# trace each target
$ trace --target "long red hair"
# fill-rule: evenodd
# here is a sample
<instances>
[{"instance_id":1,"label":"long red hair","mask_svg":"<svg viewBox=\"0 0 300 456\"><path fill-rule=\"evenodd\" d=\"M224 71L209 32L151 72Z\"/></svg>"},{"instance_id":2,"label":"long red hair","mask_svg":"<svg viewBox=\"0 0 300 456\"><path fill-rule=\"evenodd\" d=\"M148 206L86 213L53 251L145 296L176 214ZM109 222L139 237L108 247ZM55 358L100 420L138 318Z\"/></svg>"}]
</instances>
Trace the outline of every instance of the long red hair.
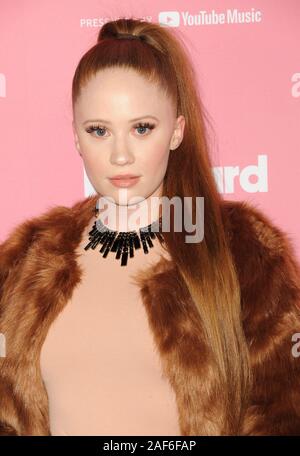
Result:
<instances>
[{"instance_id":1,"label":"long red hair","mask_svg":"<svg viewBox=\"0 0 300 456\"><path fill-rule=\"evenodd\" d=\"M178 117L181 113L185 118L184 138L179 147L170 153L168 166L163 185L163 195L169 198L191 196L193 201L192 212L194 214L196 197L204 196L204 239L197 243L185 243L186 232L164 232L165 244L178 269L181 278L185 283L199 315L205 338L210 349L213 362L213 372L219 406L218 422L222 424L221 435L237 435L247 406L252 379L250 367L249 355L241 320L241 303L239 283L223 225L221 206L221 196L217 189L208 148L205 111L198 92L196 75L184 42L173 29L135 19L123 19L107 22L100 30L96 44L83 55L75 71L72 86L72 97L73 109L82 88L89 79L102 69L116 67L133 69L151 82L159 85L175 104ZM142 40L115 40L119 33L128 33L142 37Z\"/></svg>"}]
</instances>

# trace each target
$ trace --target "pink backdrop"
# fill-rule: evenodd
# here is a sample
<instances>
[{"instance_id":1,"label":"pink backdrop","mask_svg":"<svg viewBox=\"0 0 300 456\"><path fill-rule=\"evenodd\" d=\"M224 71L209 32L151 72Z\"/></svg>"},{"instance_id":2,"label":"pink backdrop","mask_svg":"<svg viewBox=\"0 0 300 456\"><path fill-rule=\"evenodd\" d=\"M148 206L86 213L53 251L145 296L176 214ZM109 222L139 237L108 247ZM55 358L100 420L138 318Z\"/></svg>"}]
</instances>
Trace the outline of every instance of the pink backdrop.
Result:
<instances>
[{"instance_id":1,"label":"pink backdrop","mask_svg":"<svg viewBox=\"0 0 300 456\"><path fill-rule=\"evenodd\" d=\"M188 45L198 76L200 92L210 117L210 142L215 174L220 190L227 199L241 199L253 202L264 211L291 236L300 258L300 219L298 213L298 183L300 179L300 68L299 64L300 20L300 2L296 0L274 0L144 1L84 0L43 1L35 0L2 0L0 6L0 88L1 212L0 241L4 240L15 225L56 205L70 205L93 191L85 177L82 161L73 143L71 101L71 82L77 63L84 52L95 43L99 29L104 22L124 16L143 18L148 21L165 22L176 29ZM238 22L244 14L249 20Z\"/></svg>"}]
</instances>

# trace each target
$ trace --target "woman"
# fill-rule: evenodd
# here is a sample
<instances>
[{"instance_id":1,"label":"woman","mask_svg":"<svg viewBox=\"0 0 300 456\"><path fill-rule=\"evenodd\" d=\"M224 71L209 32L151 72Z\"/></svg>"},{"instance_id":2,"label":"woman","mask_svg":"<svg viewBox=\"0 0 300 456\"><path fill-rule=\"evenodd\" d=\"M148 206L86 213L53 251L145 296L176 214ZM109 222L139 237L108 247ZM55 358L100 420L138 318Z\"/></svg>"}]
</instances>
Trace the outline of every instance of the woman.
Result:
<instances>
[{"instance_id":1,"label":"woman","mask_svg":"<svg viewBox=\"0 0 300 456\"><path fill-rule=\"evenodd\" d=\"M0 395L0 434L5 435L292 435L300 433L300 363L293 342L300 328L300 271L289 237L259 210L245 202L223 201L217 190L207 146L203 110L196 88L196 77L183 45L171 31L156 24L130 19L119 19L105 24L100 31L97 43L81 58L74 76L72 90L75 144L83 160L87 174L97 193L76 203L70 208L59 206L18 226L0 247L1 294L0 332L5 335L7 355L1 358ZM175 230L170 216L170 230L160 230L166 214L163 197L170 200L174 197L192 197L192 214L181 205L181 216L191 223L197 213L196 200L201 196L204 202L204 237L198 242L186 242L187 229ZM129 231L137 234L131 245L111 242L119 232L129 241ZM131 174L137 178L117 180L119 174ZM128 220L138 208L140 217ZM135 248L138 236L143 248ZM151 206L156 197L161 205Z\"/></svg>"}]
</instances>

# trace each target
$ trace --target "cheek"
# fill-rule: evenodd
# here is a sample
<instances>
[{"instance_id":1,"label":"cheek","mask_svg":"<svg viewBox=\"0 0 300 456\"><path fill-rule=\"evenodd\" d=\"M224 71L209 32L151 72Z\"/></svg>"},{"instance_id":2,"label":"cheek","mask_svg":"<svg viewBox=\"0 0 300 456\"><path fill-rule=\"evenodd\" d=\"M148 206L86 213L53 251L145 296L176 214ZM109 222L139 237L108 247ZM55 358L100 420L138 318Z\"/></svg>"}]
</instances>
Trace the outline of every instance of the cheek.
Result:
<instances>
[{"instance_id":1,"label":"cheek","mask_svg":"<svg viewBox=\"0 0 300 456\"><path fill-rule=\"evenodd\" d=\"M161 174L159 173L164 172L168 162L169 155L169 151L166 147L162 147L161 143L155 147L152 148L151 153L147 154L145 159L143 161L143 168L146 173L146 175L152 173L157 174L155 173Z\"/></svg>"},{"instance_id":2,"label":"cheek","mask_svg":"<svg viewBox=\"0 0 300 456\"><path fill-rule=\"evenodd\" d=\"M106 177L108 175L108 171L109 167L104 157L99 154L87 153L86 152L82 154L82 157L85 169L89 177L96 177L99 179L100 176Z\"/></svg>"},{"instance_id":3,"label":"cheek","mask_svg":"<svg viewBox=\"0 0 300 456\"><path fill-rule=\"evenodd\" d=\"M84 141L84 139L81 139L80 145L82 153L82 157L84 164L85 168L90 170L91 171L96 170L98 173L100 169L105 169L106 165L105 166L104 154L99 152L99 147L96 147L91 144L87 141Z\"/></svg>"}]
</instances>

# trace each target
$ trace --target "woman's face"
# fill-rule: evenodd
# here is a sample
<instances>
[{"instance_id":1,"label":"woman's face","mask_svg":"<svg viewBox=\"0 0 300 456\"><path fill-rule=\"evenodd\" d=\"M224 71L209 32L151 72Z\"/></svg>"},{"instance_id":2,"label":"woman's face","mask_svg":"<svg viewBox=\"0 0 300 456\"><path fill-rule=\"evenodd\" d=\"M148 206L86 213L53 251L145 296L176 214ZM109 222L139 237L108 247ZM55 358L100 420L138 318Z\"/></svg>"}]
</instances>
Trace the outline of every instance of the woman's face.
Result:
<instances>
[{"instance_id":1,"label":"woman's face","mask_svg":"<svg viewBox=\"0 0 300 456\"><path fill-rule=\"evenodd\" d=\"M95 190L102 196L109 196L117 204L122 204L124 199L119 200L120 188L114 186L109 178L121 174L131 174L140 177L137 183L127 189L127 201L134 197L136 203L140 198L145 199L154 196L161 196L163 180L166 172L169 155L182 141L185 122L183 116L176 117L176 110L170 99L155 85L150 83L133 70L116 68L110 68L98 72L84 87L74 107L74 118L72 123L76 146L83 160L87 175Z\"/></svg>"}]
</instances>

